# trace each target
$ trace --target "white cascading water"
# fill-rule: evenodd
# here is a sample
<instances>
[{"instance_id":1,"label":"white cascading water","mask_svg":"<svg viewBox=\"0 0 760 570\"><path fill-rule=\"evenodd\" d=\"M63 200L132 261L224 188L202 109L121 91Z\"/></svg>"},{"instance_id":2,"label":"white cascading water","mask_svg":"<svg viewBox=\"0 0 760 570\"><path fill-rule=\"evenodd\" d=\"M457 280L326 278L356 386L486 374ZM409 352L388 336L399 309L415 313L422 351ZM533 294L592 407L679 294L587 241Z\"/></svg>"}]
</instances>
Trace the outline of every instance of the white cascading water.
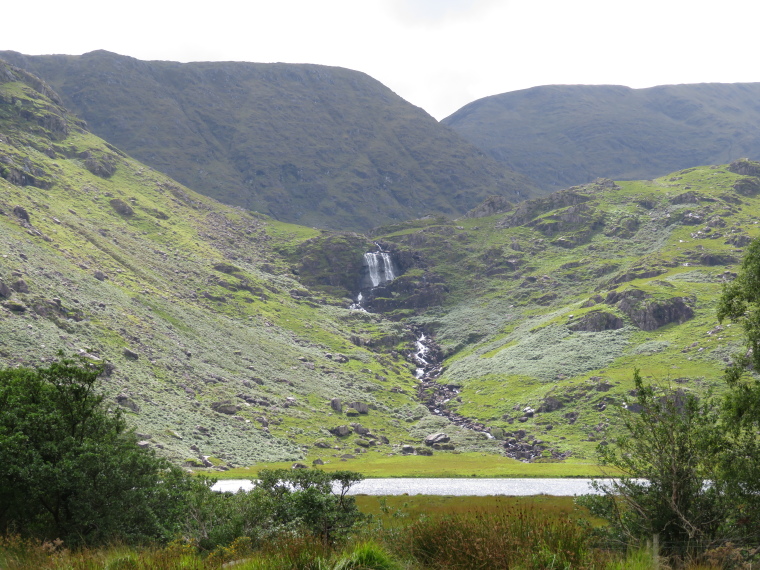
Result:
<instances>
[{"instance_id":1,"label":"white cascading water","mask_svg":"<svg viewBox=\"0 0 760 570\"><path fill-rule=\"evenodd\" d=\"M349 306L349 309L361 311L367 313L366 309L362 306L363 296L361 292L359 292L356 301Z\"/></svg>"},{"instance_id":2,"label":"white cascading water","mask_svg":"<svg viewBox=\"0 0 760 570\"><path fill-rule=\"evenodd\" d=\"M415 345L417 350L414 355L414 361L418 366L415 372L415 378L420 379L424 376L425 366L429 364L426 358L429 351L429 349L424 342L425 341L425 337L424 333L421 333L419 338L416 340Z\"/></svg>"},{"instance_id":3,"label":"white cascading water","mask_svg":"<svg viewBox=\"0 0 760 570\"><path fill-rule=\"evenodd\" d=\"M380 285L396 278L391 257L389 253L381 252L370 252L363 254L369 270L369 275L372 283L372 287L376 287Z\"/></svg>"}]
</instances>

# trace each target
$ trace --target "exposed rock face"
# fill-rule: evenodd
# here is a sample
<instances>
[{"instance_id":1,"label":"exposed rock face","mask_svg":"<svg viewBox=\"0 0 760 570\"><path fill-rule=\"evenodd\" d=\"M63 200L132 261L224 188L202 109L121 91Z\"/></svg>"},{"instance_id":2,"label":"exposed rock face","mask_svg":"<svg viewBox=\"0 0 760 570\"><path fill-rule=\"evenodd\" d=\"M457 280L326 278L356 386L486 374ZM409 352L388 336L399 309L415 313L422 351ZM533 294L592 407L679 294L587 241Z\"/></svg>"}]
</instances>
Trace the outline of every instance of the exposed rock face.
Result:
<instances>
[{"instance_id":1,"label":"exposed rock face","mask_svg":"<svg viewBox=\"0 0 760 570\"><path fill-rule=\"evenodd\" d=\"M760 177L760 162L750 160L746 158L739 159L731 163L727 168L731 172L745 176Z\"/></svg>"},{"instance_id":2,"label":"exposed rock face","mask_svg":"<svg viewBox=\"0 0 760 570\"><path fill-rule=\"evenodd\" d=\"M465 214L464 218L479 218L509 212L515 207L509 200L502 196L489 196L480 204Z\"/></svg>"},{"instance_id":3,"label":"exposed rock face","mask_svg":"<svg viewBox=\"0 0 760 570\"><path fill-rule=\"evenodd\" d=\"M614 330L622 328L624 324L623 320L615 314L605 311L592 311L584 315L578 320L568 326L569 329L575 331L598 332L609 330Z\"/></svg>"},{"instance_id":4,"label":"exposed rock face","mask_svg":"<svg viewBox=\"0 0 760 570\"><path fill-rule=\"evenodd\" d=\"M663 299L654 299L644 291L637 289L630 289L622 292L613 291L608 294L605 303L610 304L616 304L619 309L630 318L635 325L646 331L652 331L671 323L682 323L694 316L694 311L692 307L693 299L681 297L674 297Z\"/></svg>"},{"instance_id":5,"label":"exposed rock face","mask_svg":"<svg viewBox=\"0 0 760 570\"><path fill-rule=\"evenodd\" d=\"M109 178L116 172L116 167L113 161L110 157L102 157L98 158L90 156L85 159L84 165L87 169L94 174L102 178Z\"/></svg>"},{"instance_id":6,"label":"exposed rock face","mask_svg":"<svg viewBox=\"0 0 760 570\"><path fill-rule=\"evenodd\" d=\"M554 397L548 396L544 400L541 404L536 411L540 413L546 412L550 412L555 411L563 407L564 403L560 400Z\"/></svg>"}]
</instances>

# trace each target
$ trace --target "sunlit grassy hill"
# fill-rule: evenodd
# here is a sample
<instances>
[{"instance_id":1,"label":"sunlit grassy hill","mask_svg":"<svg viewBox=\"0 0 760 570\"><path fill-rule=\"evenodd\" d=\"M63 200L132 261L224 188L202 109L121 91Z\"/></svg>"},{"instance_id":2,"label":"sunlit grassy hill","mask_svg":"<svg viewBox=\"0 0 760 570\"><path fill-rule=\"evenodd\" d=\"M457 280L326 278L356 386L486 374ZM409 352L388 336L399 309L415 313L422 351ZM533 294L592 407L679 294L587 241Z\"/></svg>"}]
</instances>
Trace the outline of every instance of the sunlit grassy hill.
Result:
<instances>
[{"instance_id":1,"label":"sunlit grassy hill","mask_svg":"<svg viewBox=\"0 0 760 570\"><path fill-rule=\"evenodd\" d=\"M596 445L612 439L622 413L635 413L632 368L664 386L699 393L721 385L721 371L741 340L735 327L717 325L714 308L723 283L731 278L748 242L758 235L760 164L744 160L727 165L691 168L645 183L601 180L514 205L503 198L491 198L462 218L428 217L379 227L369 234L320 230L278 222L251 210L226 206L192 191L91 134L45 83L17 68L0 63L0 364L29 366L55 358L57 351L87 354L110 363L103 387L112 405L122 408L147 444L188 465L241 466L256 462L321 459L350 468L374 458L378 472L395 468L404 443L422 449L425 436L442 431L450 436L455 450L434 450L448 474L457 465L457 452L498 453L529 460L593 462ZM420 396L432 409L455 411L488 427L495 440L452 424L421 403L410 360L416 329L436 340L432 358L441 357L443 393L428 387ZM348 309L358 290L363 254L377 245L391 252L400 276L366 300L371 313ZM475 454L463 456L470 471Z\"/></svg>"},{"instance_id":2,"label":"sunlit grassy hill","mask_svg":"<svg viewBox=\"0 0 760 570\"><path fill-rule=\"evenodd\" d=\"M606 180L565 190L485 217L470 217L457 220L430 219L378 230L376 238L396 250L399 257L417 256L417 290L424 290L423 283L437 283L442 302L407 318L435 337L445 358L445 371L438 382L460 387L461 392L445 405L489 425L507 441L511 453L520 455L520 442L534 437L545 442L542 454L592 458L595 445L607 439L627 405L633 403L632 370L639 366L644 376L665 387L700 393L713 386L720 388L723 368L739 345L740 330L716 321L715 306L724 282L730 280L748 242L758 235L760 170L758 163L739 161L730 165L692 168L649 182L614 182ZM416 291L406 282L385 300L386 308L409 316L406 300Z\"/></svg>"},{"instance_id":3,"label":"sunlit grassy hill","mask_svg":"<svg viewBox=\"0 0 760 570\"><path fill-rule=\"evenodd\" d=\"M403 443L420 443L420 437L409 433L429 412L417 403L410 366L399 353L413 337L403 324L348 309L349 300L312 291L297 280L282 252L298 256L299 244L322 234L318 230L279 223L251 211L220 205L136 161L88 132L44 83L20 70L0 63L0 351L2 365L33 365L53 359L58 351L91 355L110 363L104 386L112 405L121 407L149 445L160 449L177 461L201 464L204 455L214 464L249 464L256 461L297 459L318 453L331 460L333 455L356 452L390 453ZM347 233L341 240L350 261L345 273L358 275L363 253L373 244L362 236ZM357 446L358 433L336 438L328 429L358 422L372 433ZM352 402L367 404L365 414L347 415ZM333 398L342 400L342 412L330 408ZM314 448L319 439L327 448Z\"/></svg>"}]
</instances>

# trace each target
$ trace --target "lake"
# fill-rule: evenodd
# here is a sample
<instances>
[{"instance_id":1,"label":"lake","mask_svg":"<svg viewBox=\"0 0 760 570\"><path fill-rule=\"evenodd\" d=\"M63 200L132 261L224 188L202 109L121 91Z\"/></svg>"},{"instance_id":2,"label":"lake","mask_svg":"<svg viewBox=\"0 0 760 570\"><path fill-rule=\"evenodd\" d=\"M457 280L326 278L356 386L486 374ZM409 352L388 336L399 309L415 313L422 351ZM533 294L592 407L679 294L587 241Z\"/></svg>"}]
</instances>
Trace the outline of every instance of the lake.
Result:
<instances>
[{"instance_id":1,"label":"lake","mask_svg":"<svg viewBox=\"0 0 760 570\"><path fill-rule=\"evenodd\" d=\"M571 478L526 478L520 479L500 478L379 478L377 479L367 479L352 486L349 494L384 495L440 495L477 496L498 495L519 496L540 495L569 496L587 494L598 494L590 486L591 479ZM254 486L250 480L220 480L212 487L214 491L227 492L236 492L241 489L250 490Z\"/></svg>"}]
</instances>

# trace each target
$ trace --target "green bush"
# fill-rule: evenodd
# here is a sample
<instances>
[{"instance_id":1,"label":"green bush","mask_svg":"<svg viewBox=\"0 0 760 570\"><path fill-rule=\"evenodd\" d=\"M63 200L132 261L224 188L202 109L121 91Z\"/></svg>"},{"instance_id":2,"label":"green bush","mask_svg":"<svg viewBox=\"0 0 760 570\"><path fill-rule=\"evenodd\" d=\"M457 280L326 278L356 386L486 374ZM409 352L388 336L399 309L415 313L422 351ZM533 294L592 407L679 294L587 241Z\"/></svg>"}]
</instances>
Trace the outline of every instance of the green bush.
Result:
<instances>
[{"instance_id":1,"label":"green bush","mask_svg":"<svg viewBox=\"0 0 760 570\"><path fill-rule=\"evenodd\" d=\"M118 540L128 541L167 538L176 532L177 509L187 483L185 476L149 451L138 447L134 433L128 429L120 412L108 409L95 387L104 366L81 358L63 360L40 369L20 368L0 370L0 453L3 457L0 467L0 529L50 540L61 539L68 545L85 543L90 544Z\"/></svg>"}]
</instances>

